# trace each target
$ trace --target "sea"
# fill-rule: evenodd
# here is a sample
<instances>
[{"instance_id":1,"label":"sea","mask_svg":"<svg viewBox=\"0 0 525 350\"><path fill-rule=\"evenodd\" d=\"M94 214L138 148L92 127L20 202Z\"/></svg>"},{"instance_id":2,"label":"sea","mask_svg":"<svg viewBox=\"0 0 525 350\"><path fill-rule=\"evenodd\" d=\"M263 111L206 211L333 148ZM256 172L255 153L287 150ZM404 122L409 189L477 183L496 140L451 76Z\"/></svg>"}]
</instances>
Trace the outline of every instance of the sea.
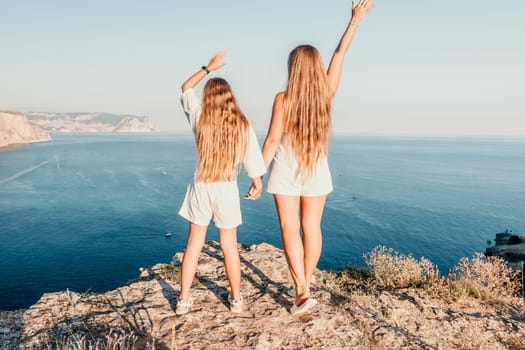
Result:
<instances>
[{"instance_id":1,"label":"sea","mask_svg":"<svg viewBox=\"0 0 525 350\"><path fill-rule=\"evenodd\" d=\"M138 269L158 263L169 263L176 252L184 251L189 224L177 214L195 167L195 147L192 134L153 133L149 134L53 134L51 142L32 144L0 152L0 310L26 308L35 303L43 293L69 289L78 292L100 292L114 289L138 277ZM323 217L323 252L318 266L322 269L340 269L348 265L364 265L363 255L380 245L390 247L401 253L431 259L444 275L462 258L484 251L497 232L508 230L520 234L525 234L525 137L441 136L398 136L335 134L331 142L329 158L335 190L329 195ZM242 201L243 224L238 228L238 241L247 245L265 242L282 247L277 217L272 196L266 193L257 201ZM241 193L248 190L250 179L242 172L238 181ZM218 240L217 231L213 224L209 226L207 240Z\"/></svg>"}]
</instances>

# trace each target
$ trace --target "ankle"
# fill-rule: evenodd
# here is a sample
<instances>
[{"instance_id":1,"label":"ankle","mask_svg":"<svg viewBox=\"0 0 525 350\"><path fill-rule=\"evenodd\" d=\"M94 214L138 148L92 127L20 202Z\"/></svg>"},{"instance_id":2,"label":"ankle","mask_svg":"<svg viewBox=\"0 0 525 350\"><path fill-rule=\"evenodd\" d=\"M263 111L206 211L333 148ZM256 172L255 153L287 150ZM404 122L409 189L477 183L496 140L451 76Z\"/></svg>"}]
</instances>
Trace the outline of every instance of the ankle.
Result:
<instances>
[{"instance_id":1,"label":"ankle","mask_svg":"<svg viewBox=\"0 0 525 350\"><path fill-rule=\"evenodd\" d=\"M304 295L297 295L295 299L295 305L299 306L303 304L305 302L310 298L308 294L308 296L303 294Z\"/></svg>"},{"instance_id":2,"label":"ankle","mask_svg":"<svg viewBox=\"0 0 525 350\"><path fill-rule=\"evenodd\" d=\"M242 295L241 295L240 291L234 292L232 289L229 294L231 299L233 300L237 300L242 299Z\"/></svg>"},{"instance_id":3,"label":"ankle","mask_svg":"<svg viewBox=\"0 0 525 350\"><path fill-rule=\"evenodd\" d=\"M301 295L308 294L310 289L303 285L299 286L297 286L295 287L296 293L297 296Z\"/></svg>"},{"instance_id":4,"label":"ankle","mask_svg":"<svg viewBox=\"0 0 525 350\"><path fill-rule=\"evenodd\" d=\"M229 302L234 305L242 305L243 301L243 299L242 295L240 296L238 297L240 298L234 299L233 300L230 296L230 298Z\"/></svg>"}]
</instances>

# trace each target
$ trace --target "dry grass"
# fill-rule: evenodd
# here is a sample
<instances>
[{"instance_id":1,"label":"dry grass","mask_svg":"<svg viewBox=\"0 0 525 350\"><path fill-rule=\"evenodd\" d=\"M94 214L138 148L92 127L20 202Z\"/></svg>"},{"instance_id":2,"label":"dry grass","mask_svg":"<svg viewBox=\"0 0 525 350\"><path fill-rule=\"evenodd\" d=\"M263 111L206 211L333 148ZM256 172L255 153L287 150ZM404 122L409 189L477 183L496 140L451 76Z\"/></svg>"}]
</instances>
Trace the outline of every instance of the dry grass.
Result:
<instances>
[{"instance_id":1,"label":"dry grass","mask_svg":"<svg viewBox=\"0 0 525 350\"><path fill-rule=\"evenodd\" d=\"M112 330L105 336L99 338L93 335L76 333L72 333L64 337L60 337L56 335L48 335L48 339L42 343L45 343L43 349L69 350L118 350L139 349L137 342L140 338L133 333L125 332L118 330ZM149 346L148 350L152 348Z\"/></svg>"},{"instance_id":2,"label":"dry grass","mask_svg":"<svg viewBox=\"0 0 525 350\"><path fill-rule=\"evenodd\" d=\"M156 350L156 344L159 345L154 337L148 336L144 339L132 332L113 329L105 336L81 333L71 333L64 337L59 337L55 335L48 335L48 339L43 342L42 349L67 350L137 350L141 349L146 350ZM169 348L171 350L178 350L175 327L172 327ZM166 350L168 344L163 344L161 348ZM192 349L191 344L189 349Z\"/></svg>"},{"instance_id":3,"label":"dry grass","mask_svg":"<svg viewBox=\"0 0 525 350\"><path fill-rule=\"evenodd\" d=\"M373 279L370 270L362 267L352 266L347 266L343 271L331 271L326 273L324 282L326 287L330 292L333 295L343 298L343 299L351 295L360 294L366 294L374 288L369 288L369 284Z\"/></svg>"},{"instance_id":4,"label":"dry grass","mask_svg":"<svg viewBox=\"0 0 525 350\"><path fill-rule=\"evenodd\" d=\"M342 271L329 273L326 284L332 294L344 299L354 298L358 296L372 296L379 290L392 290L412 287L425 289L432 295L438 296L449 302L454 302L464 298L472 297L487 302L492 302L505 297L519 296L522 276L519 271L512 270L501 257L486 257L480 253L471 258L462 258L447 276L441 276L436 265L425 258L416 259L410 255L405 255L385 246L378 246L365 255L366 268L350 266Z\"/></svg>"},{"instance_id":5,"label":"dry grass","mask_svg":"<svg viewBox=\"0 0 525 350\"><path fill-rule=\"evenodd\" d=\"M439 279L439 272L437 266L433 264L430 260L423 258L417 260L410 255L404 255L390 248L382 246L378 246L369 253L365 254L365 261L373 276L375 286L382 289L394 289L412 287L419 287L431 284L435 280Z\"/></svg>"},{"instance_id":6,"label":"dry grass","mask_svg":"<svg viewBox=\"0 0 525 350\"><path fill-rule=\"evenodd\" d=\"M502 258L496 257L487 257L478 252L473 258L462 258L457 265L453 268L448 277L448 293L452 300L456 300L467 297L472 297L486 301L496 301L504 297L510 297L517 296L520 290L520 283L517 277L519 272L512 270Z\"/></svg>"},{"instance_id":7,"label":"dry grass","mask_svg":"<svg viewBox=\"0 0 525 350\"><path fill-rule=\"evenodd\" d=\"M170 264L164 264L159 272L159 275L164 279L180 286L181 282L181 267ZM197 273L192 283L192 288L200 285L200 278L198 274L199 273Z\"/></svg>"},{"instance_id":8,"label":"dry grass","mask_svg":"<svg viewBox=\"0 0 525 350\"><path fill-rule=\"evenodd\" d=\"M164 279L172 282L176 284L180 285L181 281L181 269L179 266L175 266L171 264L165 264L159 272L159 275Z\"/></svg>"}]
</instances>

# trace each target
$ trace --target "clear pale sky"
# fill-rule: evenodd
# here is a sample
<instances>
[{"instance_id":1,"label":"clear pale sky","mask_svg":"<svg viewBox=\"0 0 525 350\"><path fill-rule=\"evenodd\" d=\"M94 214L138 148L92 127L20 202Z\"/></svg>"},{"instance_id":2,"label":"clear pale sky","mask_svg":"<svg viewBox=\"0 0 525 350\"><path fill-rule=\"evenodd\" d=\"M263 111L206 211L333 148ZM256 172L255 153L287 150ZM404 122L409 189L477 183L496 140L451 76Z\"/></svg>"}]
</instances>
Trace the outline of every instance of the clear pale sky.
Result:
<instances>
[{"instance_id":1,"label":"clear pale sky","mask_svg":"<svg viewBox=\"0 0 525 350\"><path fill-rule=\"evenodd\" d=\"M286 62L289 51L298 44L309 43L319 48L326 66L350 17L350 1L159 1L48 1L0 0L0 108L18 111L53 111L58 112L99 111L152 116L161 130L187 130L179 101L181 83L204 64L215 51L228 50L227 66L211 75L224 77L231 83L243 110L258 132L267 131L274 94L284 88L286 80ZM340 87L333 107L334 131L360 133L489 134L525 134L525 2L521 0L494 1L480 0L443 1L417 0L396 1L376 0L376 7L361 24L348 54Z\"/></svg>"}]
</instances>

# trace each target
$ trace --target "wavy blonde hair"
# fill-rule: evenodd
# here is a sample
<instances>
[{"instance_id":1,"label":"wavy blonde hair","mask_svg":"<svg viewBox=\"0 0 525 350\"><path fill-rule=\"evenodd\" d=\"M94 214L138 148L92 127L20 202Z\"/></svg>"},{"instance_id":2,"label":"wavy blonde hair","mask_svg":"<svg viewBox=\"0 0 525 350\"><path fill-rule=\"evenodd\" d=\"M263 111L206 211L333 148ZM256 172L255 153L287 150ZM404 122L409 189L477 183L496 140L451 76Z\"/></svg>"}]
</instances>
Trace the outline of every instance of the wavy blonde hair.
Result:
<instances>
[{"instance_id":1,"label":"wavy blonde hair","mask_svg":"<svg viewBox=\"0 0 525 350\"><path fill-rule=\"evenodd\" d=\"M285 130L288 136L291 147L298 162L297 175L310 176L320 158L328 154L328 143L331 124L331 95L327 75L319 53L312 45L302 45L297 47L290 53L288 61L288 81L283 100L283 112L285 123Z\"/></svg>"},{"instance_id":2,"label":"wavy blonde hair","mask_svg":"<svg viewBox=\"0 0 525 350\"><path fill-rule=\"evenodd\" d=\"M246 153L249 122L240 109L230 86L223 78L214 78L207 81L204 88L202 102L202 112L197 127L196 137L198 165L196 175L197 180L201 182L208 182L231 181L235 179L239 171L239 165Z\"/></svg>"}]
</instances>

